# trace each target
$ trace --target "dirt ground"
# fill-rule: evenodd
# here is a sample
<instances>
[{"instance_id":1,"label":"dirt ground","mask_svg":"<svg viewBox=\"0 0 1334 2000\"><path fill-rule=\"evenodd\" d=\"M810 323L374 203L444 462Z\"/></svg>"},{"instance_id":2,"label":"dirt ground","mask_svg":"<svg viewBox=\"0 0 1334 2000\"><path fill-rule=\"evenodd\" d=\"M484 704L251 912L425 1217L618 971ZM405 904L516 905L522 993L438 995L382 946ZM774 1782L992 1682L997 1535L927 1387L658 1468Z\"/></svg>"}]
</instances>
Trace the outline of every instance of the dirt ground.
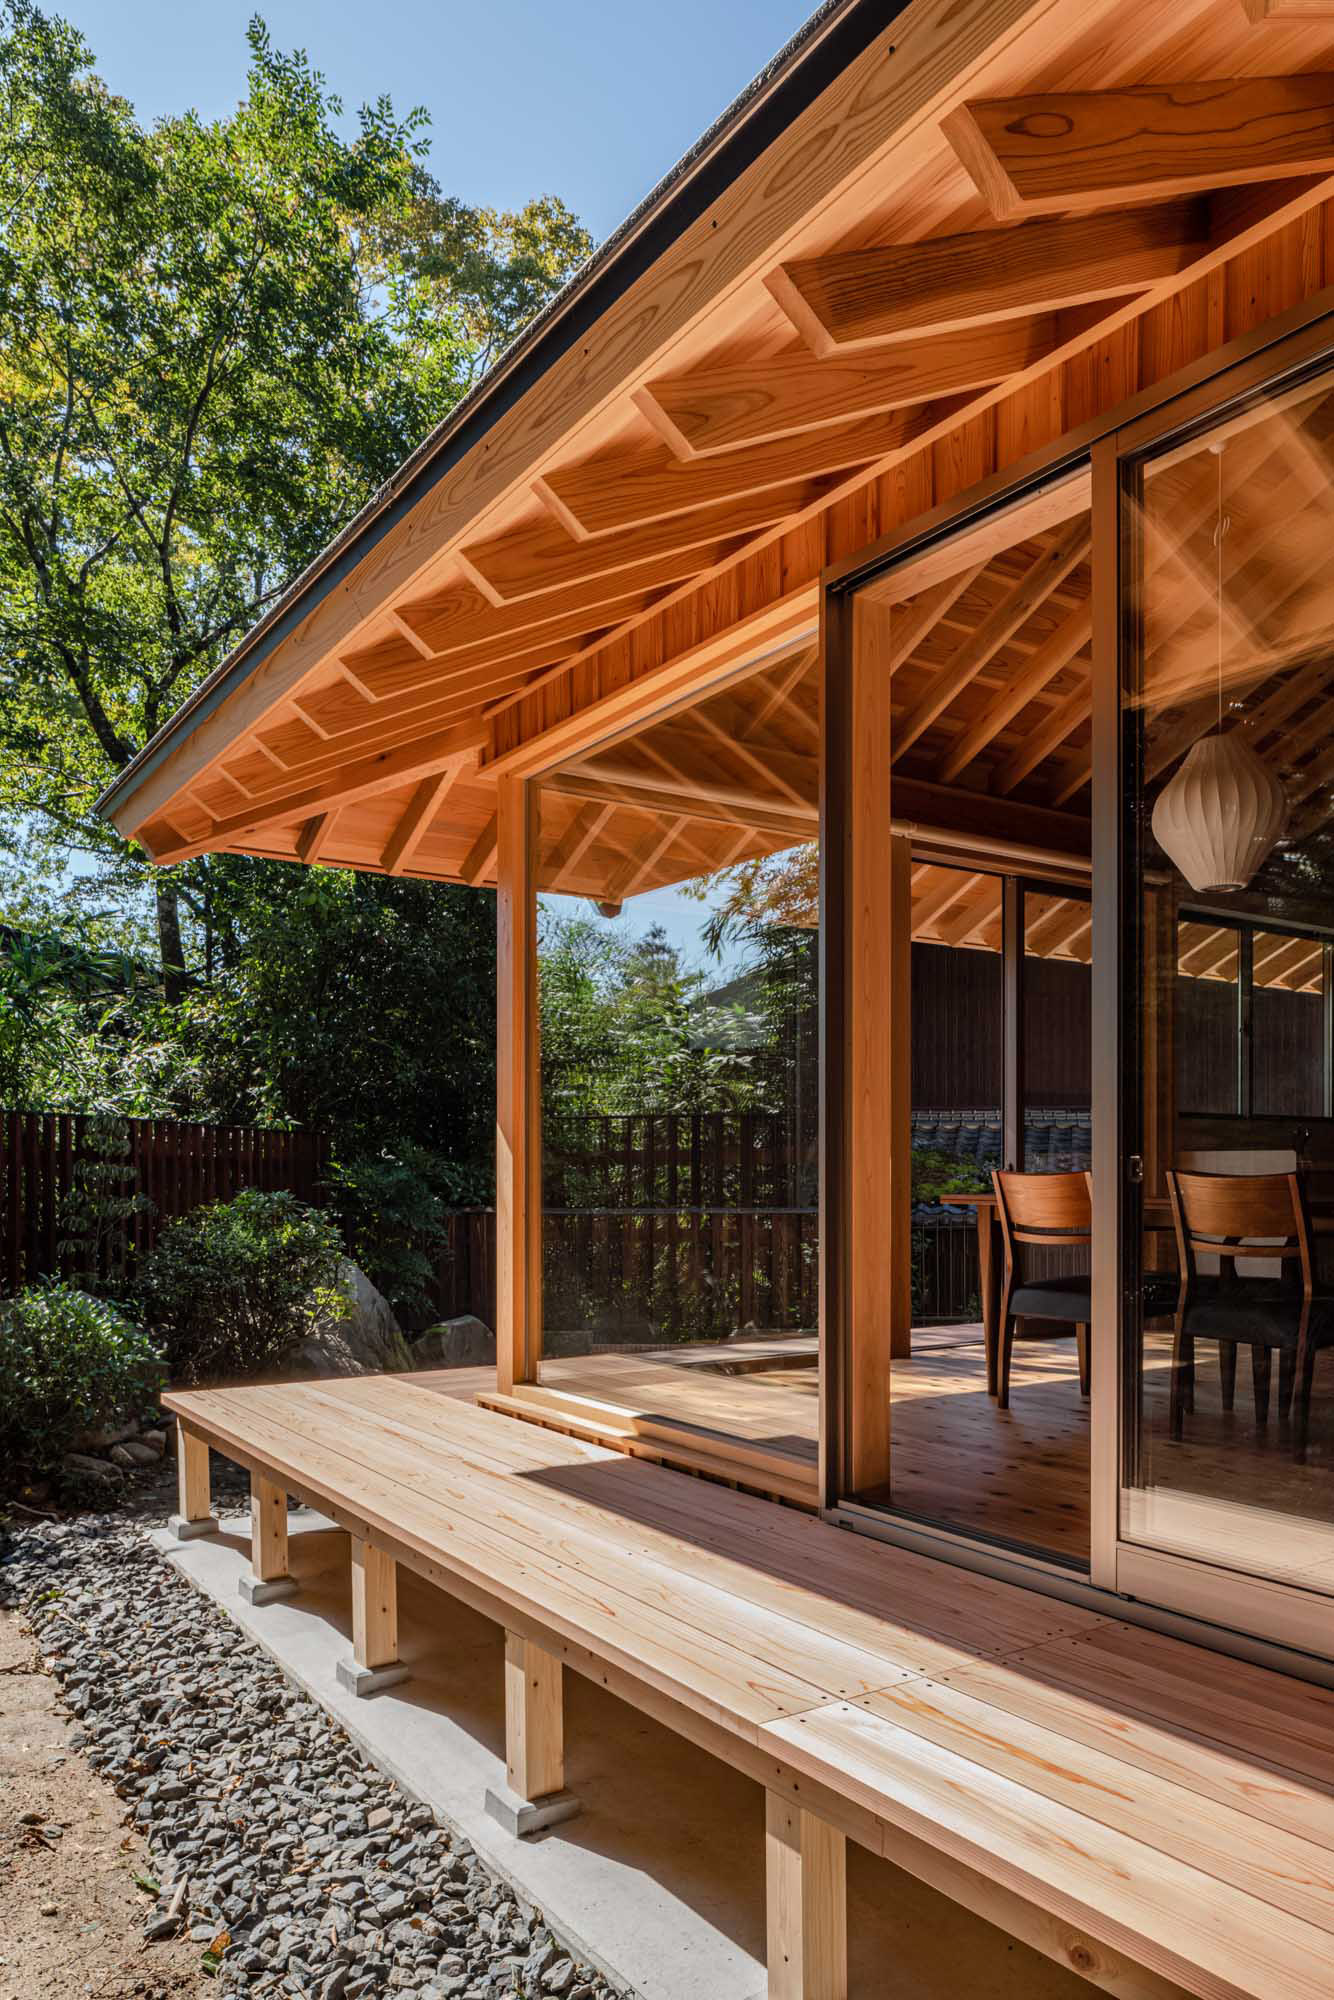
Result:
<instances>
[{"instance_id":1,"label":"dirt ground","mask_svg":"<svg viewBox=\"0 0 1334 2000\"><path fill-rule=\"evenodd\" d=\"M145 1945L141 1928L154 1903L134 1879L152 1873L142 1843L124 1826L122 1803L79 1753L69 1748L70 1721L58 1704L54 1682L41 1671L36 1643L17 1614L0 1609L0 2000L175 2000L213 1988L199 1970L200 1947L183 1939ZM41 1815L40 1826L24 1822L33 1813ZM63 1828L58 1838L43 1829Z\"/></svg>"}]
</instances>

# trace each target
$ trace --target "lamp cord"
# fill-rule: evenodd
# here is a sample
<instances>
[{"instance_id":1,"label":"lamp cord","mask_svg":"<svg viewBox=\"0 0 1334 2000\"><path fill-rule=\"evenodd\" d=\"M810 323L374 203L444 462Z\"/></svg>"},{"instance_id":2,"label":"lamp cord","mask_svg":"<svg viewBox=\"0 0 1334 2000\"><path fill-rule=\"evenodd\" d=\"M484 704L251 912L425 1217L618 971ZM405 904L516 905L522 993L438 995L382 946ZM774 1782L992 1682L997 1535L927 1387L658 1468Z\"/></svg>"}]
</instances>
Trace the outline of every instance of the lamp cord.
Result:
<instances>
[{"instance_id":1,"label":"lamp cord","mask_svg":"<svg viewBox=\"0 0 1334 2000\"><path fill-rule=\"evenodd\" d=\"M1223 482L1223 449L1220 443L1214 447L1217 464L1217 515L1214 539L1216 554L1216 617L1218 733L1222 735L1223 707L1223 543L1231 524L1230 516L1225 515L1223 508L1224 493Z\"/></svg>"}]
</instances>

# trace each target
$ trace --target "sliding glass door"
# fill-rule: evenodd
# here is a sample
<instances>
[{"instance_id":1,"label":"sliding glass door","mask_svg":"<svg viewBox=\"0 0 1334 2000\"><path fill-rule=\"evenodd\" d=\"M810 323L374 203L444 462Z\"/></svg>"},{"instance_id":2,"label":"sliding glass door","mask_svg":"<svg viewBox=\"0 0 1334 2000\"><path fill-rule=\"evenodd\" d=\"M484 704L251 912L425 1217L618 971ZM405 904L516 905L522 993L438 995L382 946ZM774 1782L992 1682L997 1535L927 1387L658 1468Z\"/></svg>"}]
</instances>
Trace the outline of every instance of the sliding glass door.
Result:
<instances>
[{"instance_id":1,"label":"sliding glass door","mask_svg":"<svg viewBox=\"0 0 1334 2000\"><path fill-rule=\"evenodd\" d=\"M1306 1644L1334 1627L1334 1029L1330 981L1334 900L1334 362L1282 357L1264 369L1251 362L1111 441L1119 537L1120 613L1119 773L1120 911L1122 1425L1117 1586Z\"/></svg>"}]
</instances>

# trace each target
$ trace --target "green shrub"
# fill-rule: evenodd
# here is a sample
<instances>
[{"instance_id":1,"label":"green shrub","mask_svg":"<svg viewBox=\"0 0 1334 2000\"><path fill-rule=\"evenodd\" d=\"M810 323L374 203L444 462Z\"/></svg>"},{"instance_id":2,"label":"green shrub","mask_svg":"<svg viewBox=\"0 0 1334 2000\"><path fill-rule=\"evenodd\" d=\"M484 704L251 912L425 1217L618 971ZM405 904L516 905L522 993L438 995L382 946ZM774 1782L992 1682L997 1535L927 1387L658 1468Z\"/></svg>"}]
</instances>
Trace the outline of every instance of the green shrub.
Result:
<instances>
[{"instance_id":1,"label":"green shrub","mask_svg":"<svg viewBox=\"0 0 1334 2000\"><path fill-rule=\"evenodd\" d=\"M467 1169L409 1141L375 1154L362 1154L331 1163L325 1186L350 1254L407 1325L426 1325L435 1314L432 1289L447 1242L446 1209L465 1204L480 1206L490 1202L490 1190L478 1186Z\"/></svg>"},{"instance_id":2,"label":"green shrub","mask_svg":"<svg viewBox=\"0 0 1334 2000\"><path fill-rule=\"evenodd\" d=\"M131 1322L114 1304L58 1282L29 1288L0 1305L0 1447L7 1470L19 1466L36 1478L52 1473L83 1432L108 1427L149 1411L164 1377L161 1357L146 1332Z\"/></svg>"},{"instance_id":3,"label":"green shrub","mask_svg":"<svg viewBox=\"0 0 1334 2000\"><path fill-rule=\"evenodd\" d=\"M164 1346L172 1381L190 1383L214 1377L254 1374L275 1363L321 1319L342 1313L346 1305L336 1283L342 1247L334 1222L286 1193L250 1189L225 1202L199 1208L167 1226L141 1268L137 1289L145 1319Z\"/></svg>"}]
</instances>

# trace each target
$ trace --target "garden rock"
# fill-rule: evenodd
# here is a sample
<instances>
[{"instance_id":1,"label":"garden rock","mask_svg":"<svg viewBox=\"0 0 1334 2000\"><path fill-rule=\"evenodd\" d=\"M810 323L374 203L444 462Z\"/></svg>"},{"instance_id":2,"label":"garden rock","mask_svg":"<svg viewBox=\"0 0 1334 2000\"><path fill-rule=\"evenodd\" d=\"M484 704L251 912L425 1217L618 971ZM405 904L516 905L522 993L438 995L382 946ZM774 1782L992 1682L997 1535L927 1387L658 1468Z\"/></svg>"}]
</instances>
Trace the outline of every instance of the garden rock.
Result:
<instances>
[{"instance_id":1,"label":"garden rock","mask_svg":"<svg viewBox=\"0 0 1334 2000\"><path fill-rule=\"evenodd\" d=\"M475 1315L464 1315L433 1325L411 1342L411 1366L420 1369L485 1365L495 1360L495 1334Z\"/></svg>"},{"instance_id":2,"label":"garden rock","mask_svg":"<svg viewBox=\"0 0 1334 2000\"><path fill-rule=\"evenodd\" d=\"M342 1317L327 1317L286 1355L281 1371L284 1376L344 1376L404 1370L416 1364L389 1303L354 1262L343 1259L339 1271L339 1288L346 1308Z\"/></svg>"},{"instance_id":3,"label":"garden rock","mask_svg":"<svg viewBox=\"0 0 1334 2000\"><path fill-rule=\"evenodd\" d=\"M118 1489L123 1483L123 1474L118 1466L104 1459L80 1452L68 1452L62 1458L62 1468L68 1477L112 1489Z\"/></svg>"}]
</instances>

